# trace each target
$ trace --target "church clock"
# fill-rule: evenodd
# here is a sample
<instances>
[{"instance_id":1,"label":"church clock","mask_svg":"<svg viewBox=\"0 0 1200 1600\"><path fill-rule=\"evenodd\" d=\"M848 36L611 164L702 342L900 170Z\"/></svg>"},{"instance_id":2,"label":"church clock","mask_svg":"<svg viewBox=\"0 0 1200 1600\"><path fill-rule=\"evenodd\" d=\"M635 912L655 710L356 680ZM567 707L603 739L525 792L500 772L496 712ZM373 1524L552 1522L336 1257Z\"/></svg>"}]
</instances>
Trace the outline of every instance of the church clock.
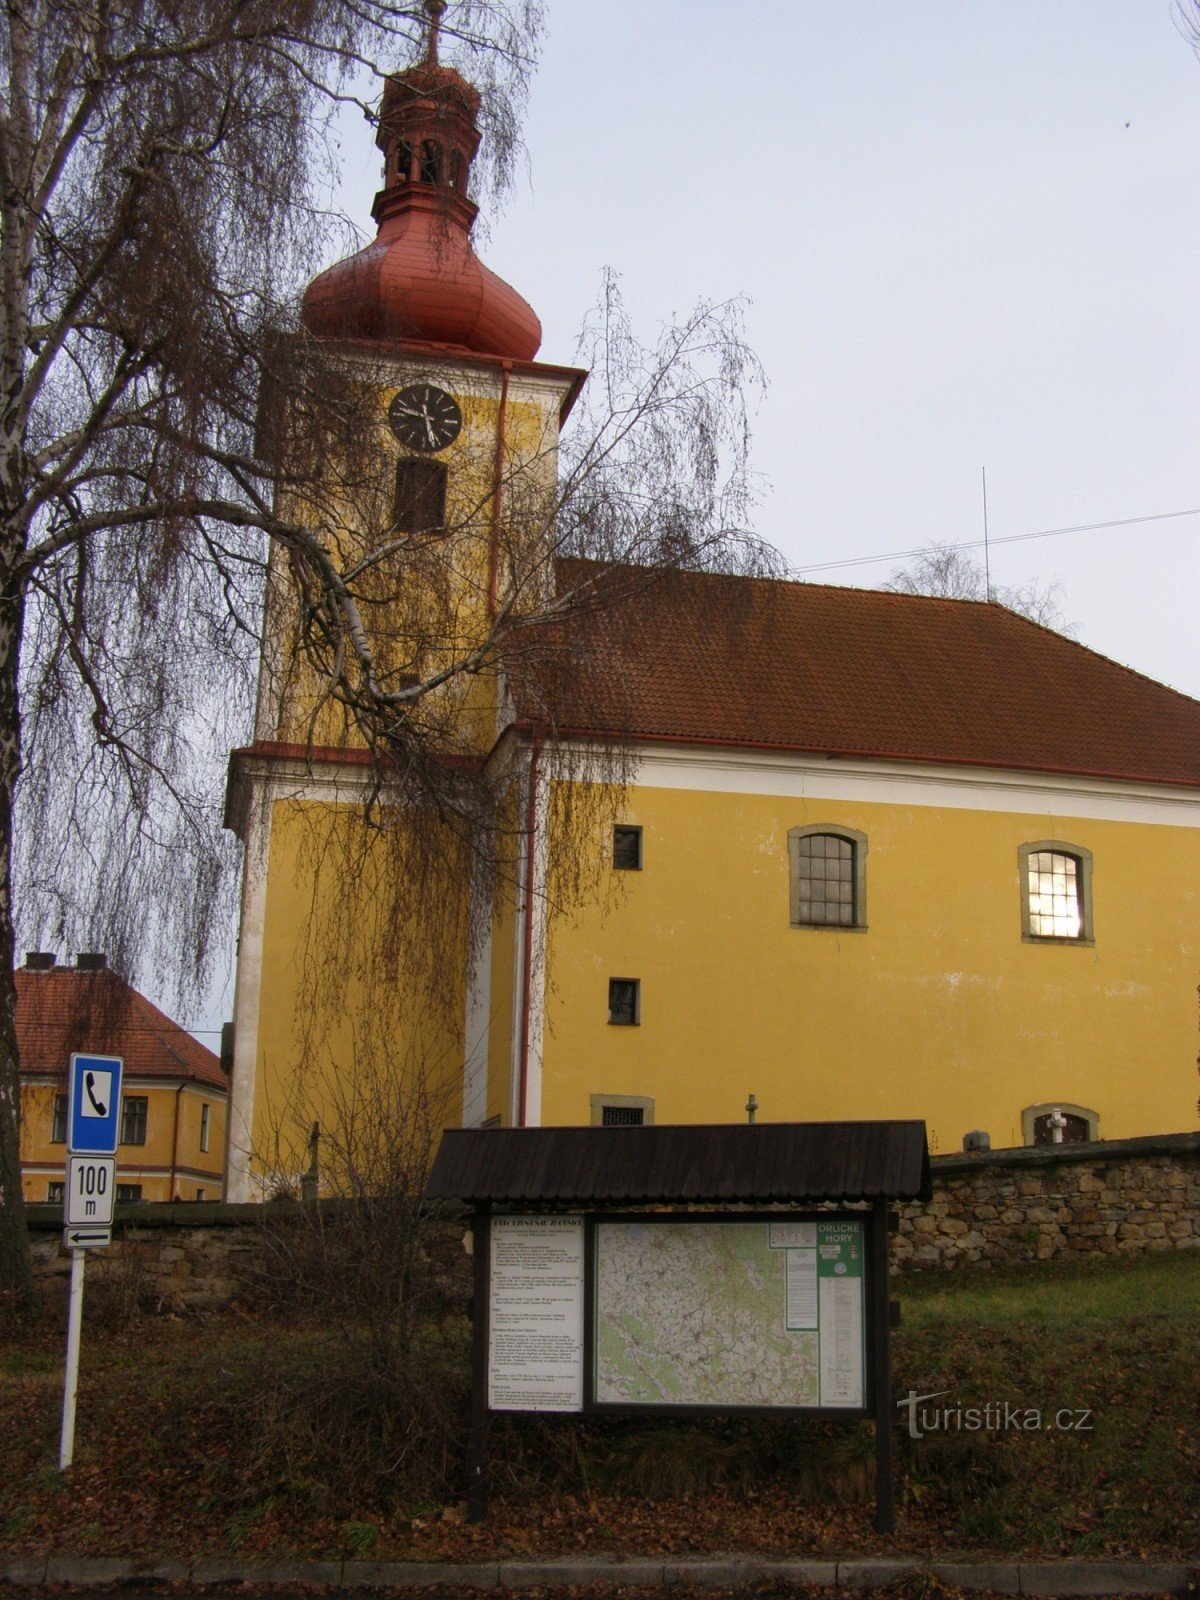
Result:
<instances>
[{"instance_id":1,"label":"church clock","mask_svg":"<svg viewBox=\"0 0 1200 1600\"><path fill-rule=\"evenodd\" d=\"M458 404L450 394L430 383L416 383L397 392L390 405L388 415L389 424L399 441L409 448L426 453L433 453L446 449L457 437L462 427L462 415Z\"/></svg>"}]
</instances>

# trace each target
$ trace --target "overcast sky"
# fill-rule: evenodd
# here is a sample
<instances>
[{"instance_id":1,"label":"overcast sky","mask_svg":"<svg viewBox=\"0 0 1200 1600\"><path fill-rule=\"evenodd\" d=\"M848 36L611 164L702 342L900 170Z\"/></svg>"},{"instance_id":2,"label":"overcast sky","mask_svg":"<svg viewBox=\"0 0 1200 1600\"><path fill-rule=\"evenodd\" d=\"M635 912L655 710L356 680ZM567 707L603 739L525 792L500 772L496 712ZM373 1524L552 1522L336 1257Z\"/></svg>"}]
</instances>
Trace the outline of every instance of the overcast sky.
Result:
<instances>
[{"instance_id":1,"label":"overcast sky","mask_svg":"<svg viewBox=\"0 0 1200 1600\"><path fill-rule=\"evenodd\" d=\"M756 420L754 462L764 486L755 524L799 572L819 581L879 586L898 562L851 565L863 558L982 538L981 470L986 467L992 574L1001 585L1062 580L1065 612L1083 643L1199 697L1200 661L1194 618L1200 571L1200 514L1006 544L1013 535L1200 509L1200 68L1169 0L761 0L752 7L713 0L548 0L548 33L525 128L529 164L480 253L541 315L544 360L567 361L605 265L616 269L643 334L702 297L747 296L749 336L770 383ZM343 142L344 206L364 228L380 168L368 128L357 122Z\"/></svg>"},{"instance_id":2,"label":"overcast sky","mask_svg":"<svg viewBox=\"0 0 1200 1600\"><path fill-rule=\"evenodd\" d=\"M748 297L748 332L770 383L756 420L755 465L764 485L755 525L801 573L818 581L878 586L899 562L866 558L982 538L981 469L986 468L993 579L1002 584L1062 581L1064 612L1082 643L1200 698L1196 616L1200 576L1200 69L1169 0L766 0L752 6L705 0L548 0L549 29L525 127L528 165L480 253L532 303L544 322L543 360L568 363L605 266L615 267L643 335L699 298ZM366 233L380 159L362 118L345 120L341 205ZM1138 518L1124 526L1004 544L1017 534Z\"/></svg>"}]
</instances>

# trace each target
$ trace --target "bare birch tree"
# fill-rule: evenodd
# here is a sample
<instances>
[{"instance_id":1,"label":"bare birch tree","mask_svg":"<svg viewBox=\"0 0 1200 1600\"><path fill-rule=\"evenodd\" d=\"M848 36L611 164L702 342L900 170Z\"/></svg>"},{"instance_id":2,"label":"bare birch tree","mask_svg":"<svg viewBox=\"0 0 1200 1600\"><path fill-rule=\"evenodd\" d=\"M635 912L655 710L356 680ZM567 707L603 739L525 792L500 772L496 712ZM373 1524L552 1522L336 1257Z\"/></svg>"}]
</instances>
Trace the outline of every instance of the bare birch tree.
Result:
<instances>
[{"instance_id":1,"label":"bare birch tree","mask_svg":"<svg viewBox=\"0 0 1200 1600\"><path fill-rule=\"evenodd\" d=\"M30 1284L18 1160L18 1083L13 1018L14 917L29 931L69 937L102 921L117 963L129 970L134 946L154 938L193 973L202 968L230 857L219 836L210 758L220 752L248 698L248 671L255 652L265 527L262 470L250 473L263 337L326 238L320 205L331 115L358 94L373 102L371 62L397 67L423 38L424 9L387 0L181 0L12 0L0 25L0 865L0 1285L24 1292ZM505 179L539 28L538 0L465 0L446 30L487 95L491 182Z\"/></svg>"},{"instance_id":2,"label":"bare birch tree","mask_svg":"<svg viewBox=\"0 0 1200 1600\"><path fill-rule=\"evenodd\" d=\"M951 599L982 600L989 598L1043 626L1070 636L1075 631L1063 613L1063 587L1058 581L1043 585L1034 580L1020 585L988 585L983 567L958 546L934 545L923 550L904 567L895 569L882 587L887 591Z\"/></svg>"},{"instance_id":3,"label":"bare birch tree","mask_svg":"<svg viewBox=\"0 0 1200 1600\"><path fill-rule=\"evenodd\" d=\"M154 969L199 982L236 863L217 825L224 754L248 735L266 578L283 583L303 670L371 752L384 790L425 806L457 841L489 802L454 763L459 733L444 711L446 682L552 657L557 624L597 600L587 581L566 591L553 578L559 554L594 556L608 568L770 563L769 556L739 534L748 501L746 395L758 373L742 339L737 306L701 306L645 350L630 335L611 281L582 353L598 370L548 501L510 500L505 576L486 627L424 673L379 644L381 618L406 617L434 559L426 542L389 539L383 511L368 556L337 527L349 499L360 532L387 496L355 416L363 393L295 323L294 296L312 267L329 223L319 204L330 116L375 70L394 69L423 43L424 10L378 0L12 0L0 32L5 88L0 123L0 1290L27 1293L30 1281L19 1172L19 1111L12 975L17 925L31 940L102 944L129 977ZM505 182L540 23L537 0L460 0L441 37L485 95L485 188ZM309 459L269 448L280 416L344 447ZM395 873L419 893L437 877Z\"/></svg>"}]
</instances>

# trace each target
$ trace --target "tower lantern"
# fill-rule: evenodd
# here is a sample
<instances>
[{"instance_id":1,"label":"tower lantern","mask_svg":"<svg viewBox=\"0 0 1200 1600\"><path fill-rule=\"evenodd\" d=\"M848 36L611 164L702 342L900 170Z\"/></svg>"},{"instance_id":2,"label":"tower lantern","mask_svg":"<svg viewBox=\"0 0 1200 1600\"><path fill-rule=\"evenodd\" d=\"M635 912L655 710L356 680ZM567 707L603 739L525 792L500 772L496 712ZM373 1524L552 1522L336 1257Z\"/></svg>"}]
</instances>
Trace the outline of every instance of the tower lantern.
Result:
<instances>
[{"instance_id":1,"label":"tower lantern","mask_svg":"<svg viewBox=\"0 0 1200 1600\"><path fill-rule=\"evenodd\" d=\"M371 211L379 230L374 243L318 275L304 293L302 312L306 328L321 339L417 342L455 351L531 361L541 343L541 323L527 301L477 259L469 237L478 209L468 195L470 167L479 145L480 93L455 70L438 61L438 36L443 3L431 0L425 60L388 77L385 83L377 139L384 156L384 182Z\"/></svg>"}]
</instances>

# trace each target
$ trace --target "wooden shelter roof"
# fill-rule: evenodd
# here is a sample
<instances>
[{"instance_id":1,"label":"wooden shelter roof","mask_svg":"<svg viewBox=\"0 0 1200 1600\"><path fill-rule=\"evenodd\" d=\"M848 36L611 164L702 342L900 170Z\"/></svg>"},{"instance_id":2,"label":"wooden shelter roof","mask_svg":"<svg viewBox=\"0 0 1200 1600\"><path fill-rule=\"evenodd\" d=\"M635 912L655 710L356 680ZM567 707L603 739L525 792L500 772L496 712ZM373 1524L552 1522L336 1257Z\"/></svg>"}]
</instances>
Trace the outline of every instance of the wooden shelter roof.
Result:
<instances>
[{"instance_id":1,"label":"wooden shelter roof","mask_svg":"<svg viewBox=\"0 0 1200 1600\"><path fill-rule=\"evenodd\" d=\"M447 1130L436 1156L426 1190L427 1198L545 1207L688 1203L770 1203L929 1198L930 1174L925 1124L921 1121L842 1122Z\"/></svg>"}]
</instances>

